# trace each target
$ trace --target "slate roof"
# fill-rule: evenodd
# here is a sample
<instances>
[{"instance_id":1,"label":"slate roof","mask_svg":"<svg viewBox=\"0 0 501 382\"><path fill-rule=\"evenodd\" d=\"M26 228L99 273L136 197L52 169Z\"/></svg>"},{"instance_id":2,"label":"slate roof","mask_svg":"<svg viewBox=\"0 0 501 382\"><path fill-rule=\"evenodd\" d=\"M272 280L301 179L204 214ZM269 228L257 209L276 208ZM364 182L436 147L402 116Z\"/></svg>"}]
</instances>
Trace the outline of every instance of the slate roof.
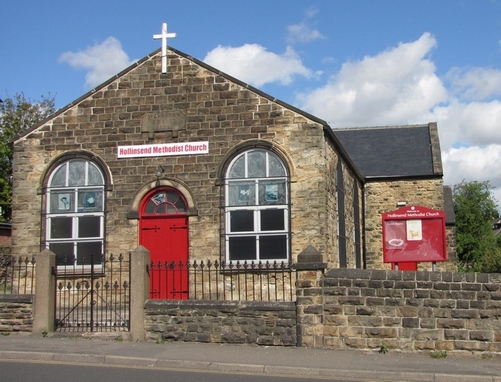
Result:
<instances>
[{"instance_id":1,"label":"slate roof","mask_svg":"<svg viewBox=\"0 0 501 382\"><path fill-rule=\"evenodd\" d=\"M424 125L416 125L358 128L333 129L334 133L360 172L366 180L373 178L392 178L427 177L442 176L442 169L438 136L434 137L434 133L431 123Z\"/></svg>"}]
</instances>

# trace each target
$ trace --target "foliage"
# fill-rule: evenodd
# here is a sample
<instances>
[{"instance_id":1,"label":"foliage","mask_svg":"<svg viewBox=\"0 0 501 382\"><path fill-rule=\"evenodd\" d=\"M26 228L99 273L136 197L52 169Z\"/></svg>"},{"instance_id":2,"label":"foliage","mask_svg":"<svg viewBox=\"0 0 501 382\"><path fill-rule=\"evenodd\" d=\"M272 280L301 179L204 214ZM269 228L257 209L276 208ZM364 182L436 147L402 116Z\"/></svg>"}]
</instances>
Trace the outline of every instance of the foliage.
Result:
<instances>
[{"instance_id":1,"label":"foliage","mask_svg":"<svg viewBox=\"0 0 501 382\"><path fill-rule=\"evenodd\" d=\"M434 350L430 352L430 356L433 358L439 359L443 359L447 357L448 354L447 351L443 350Z\"/></svg>"},{"instance_id":2,"label":"foliage","mask_svg":"<svg viewBox=\"0 0 501 382\"><path fill-rule=\"evenodd\" d=\"M11 221L12 189L12 166L13 156L12 143L15 138L19 136L33 126L45 119L55 111L55 97L46 96L42 96L41 100L32 102L21 93L11 98L9 97L0 102L0 206L1 210L0 217L0 221L7 222Z\"/></svg>"},{"instance_id":3,"label":"foliage","mask_svg":"<svg viewBox=\"0 0 501 382\"><path fill-rule=\"evenodd\" d=\"M389 349L387 345L384 343L382 343L379 350L379 353L385 354L388 353Z\"/></svg>"},{"instance_id":4,"label":"foliage","mask_svg":"<svg viewBox=\"0 0 501 382\"><path fill-rule=\"evenodd\" d=\"M497 204L490 192L492 188L488 181L484 182L467 182L464 181L454 186L453 193L454 210L456 222L457 250L458 259L460 263L465 271L486 271L501 262L493 258L499 252L497 249L497 242L492 229L492 220L498 217Z\"/></svg>"}]
</instances>

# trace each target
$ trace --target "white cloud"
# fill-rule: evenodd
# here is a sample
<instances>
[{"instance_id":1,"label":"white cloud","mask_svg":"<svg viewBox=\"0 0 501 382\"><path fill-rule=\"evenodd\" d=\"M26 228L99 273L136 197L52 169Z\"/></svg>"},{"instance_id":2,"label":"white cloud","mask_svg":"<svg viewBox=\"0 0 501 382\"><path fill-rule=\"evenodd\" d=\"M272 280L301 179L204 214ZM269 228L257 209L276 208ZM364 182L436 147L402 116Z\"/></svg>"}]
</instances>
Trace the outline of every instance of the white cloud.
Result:
<instances>
[{"instance_id":1,"label":"white cloud","mask_svg":"<svg viewBox=\"0 0 501 382\"><path fill-rule=\"evenodd\" d=\"M494 101L482 103L483 102L472 102L464 105L460 115L460 123L459 128L461 132L461 136L464 137L467 142L474 145L484 145L492 143L501 144L501 102L495 99Z\"/></svg>"},{"instance_id":2,"label":"white cloud","mask_svg":"<svg viewBox=\"0 0 501 382\"><path fill-rule=\"evenodd\" d=\"M435 73L435 65L427 57L432 49L436 46L436 41L429 33L425 33L418 41L403 44L374 56L368 56L359 61L345 63L338 74L331 77L326 85L307 93L298 94L298 102L301 107L326 120L334 127L399 124L404 123L422 123L423 115L429 114L434 106L447 100L447 92L442 82Z\"/></svg>"},{"instance_id":3,"label":"white cloud","mask_svg":"<svg viewBox=\"0 0 501 382\"><path fill-rule=\"evenodd\" d=\"M304 22L293 25L288 26L288 30L289 34L287 40L290 43L296 43L294 42L305 43L325 37L317 30L312 28Z\"/></svg>"},{"instance_id":4,"label":"white cloud","mask_svg":"<svg viewBox=\"0 0 501 382\"><path fill-rule=\"evenodd\" d=\"M65 52L59 57L59 62L67 63L75 69L83 69L87 70L85 86L89 88L95 87L105 81L127 67L132 64L135 60L130 60L128 56L123 50L120 42L115 37L108 37L104 42L86 48L85 50L77 52Z\"/></svg>"},{"instance_id":5,"label":"white cloud","mask_svg":"<svg viewBox=\"0 0 501 382\"><path fill-rule=\"evenodd\" d=\"M494 97L501 95L501 70L489 68L453 68L443 80L437 76L435 66L429 55L437 45L435 38L426 32L416 41L404 43L373 56L367 56L360 60L344 63L339 72L332 76L326 84L316 89L298 94L296 105L329 122L332 127L366 126L438 122L444 169L444 183L453 185L463 181L489 181L494 188L493 195L501 201L501 173L498 169L501 161L501 100Z\"/></svg>"},{"instance_id":6,"label":"white cloud","mask_svg":"<svg viewBox=\"0 0 501 382\"><path fill-rule=\"evenodd\" d=\"M446 77L451 83L451 92L462 99L473 100L479 100L486 99L492 96L497 96L501 95L501 70L490 68L461 68L455 67L448 72Z\"/></svg>"},{"instance_id":7,"label":"white cloud","mask_svg":"<svg viewBox=\"0 0 501 382\"><path fill-rule=\"evenodd\" d=\"M497 171L501 158L501 144L492 144L484 147L476 146L453 148L442 151L442 157L444 164L444 182L447 184L457 184L463 180L472 181L489 181L492 186L501 187L501 172Z\"/></svg>"},{"instance_id":8,"label":"white cloud","mask_svg":"<svg viewBox=\"0 0 501 382\"><path fill-rule=\"evenodd\" d=\"M325 37L316 29L311 26L311 20L318 12L318 10L314 8L310 8L306 13L305 19L301 22L297 24L291 25L287 27L288 31L287 41L291 44L298 43L307 43L319 39L324 39Z\"/></svg>"},{"instance_id":9,"label":"white cloud","mask_svg":"<svg viewBox=\"0 0 501 382\"><path fill-rule=\"evenodd\" d=\"M207 54L203 61L243 81L258 87L270 82L278 82L284 85L290 84L295 76L303 76L309 78L312 76L312 72L305 67L296 53L292 48L288 47L285 53L279 55L268 51L263 47L257 44L246 44L240 47L228 47L218 46Z\"/></svg>"}]
</instances>

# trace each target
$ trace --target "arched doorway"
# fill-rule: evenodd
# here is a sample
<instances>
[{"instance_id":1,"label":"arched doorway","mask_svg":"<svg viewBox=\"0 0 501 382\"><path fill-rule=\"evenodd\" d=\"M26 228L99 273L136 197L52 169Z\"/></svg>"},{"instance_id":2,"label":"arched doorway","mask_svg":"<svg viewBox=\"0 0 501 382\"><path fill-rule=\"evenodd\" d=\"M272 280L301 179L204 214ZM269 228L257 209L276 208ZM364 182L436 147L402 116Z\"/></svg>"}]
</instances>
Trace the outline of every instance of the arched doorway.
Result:
<instances>
[{"instance_id":1,"label":"arched doorway","mask_svg":"<svg viewBox=\"0 0 501 382\"><path fill-rule=\"evenodd\" d=\"M140 210L141 211L139 228L140 232L139 236L140 244L150 251L150 260L153 266L150 275L150 297L154 299L188 299L188 271L186 265L188 261L188 225L187 204L183 195L177 190L171 187L159 187L148 193L142 200Z\"/></svg>"}]
</instances>

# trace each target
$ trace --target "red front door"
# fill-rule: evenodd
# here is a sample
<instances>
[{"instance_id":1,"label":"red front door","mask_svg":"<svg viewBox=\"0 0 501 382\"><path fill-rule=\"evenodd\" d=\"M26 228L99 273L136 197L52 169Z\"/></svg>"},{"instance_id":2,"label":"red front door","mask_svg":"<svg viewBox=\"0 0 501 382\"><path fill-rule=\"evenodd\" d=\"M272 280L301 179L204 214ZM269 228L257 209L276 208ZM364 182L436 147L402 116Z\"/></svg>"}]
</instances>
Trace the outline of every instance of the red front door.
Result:
<instances>
[{"instance_id":1,"label":"red front door","mask_svg":"<svg viewBox=\"0 0 501 382\"><path fill-rule=\"evenodd\" d=\"M186 202L183 197L177 190L170 188L158 188L146 195L142 202L140 225L140 244L150 251L150 299L188 299L188 223Z\"/></svg>"}]
</instances>

